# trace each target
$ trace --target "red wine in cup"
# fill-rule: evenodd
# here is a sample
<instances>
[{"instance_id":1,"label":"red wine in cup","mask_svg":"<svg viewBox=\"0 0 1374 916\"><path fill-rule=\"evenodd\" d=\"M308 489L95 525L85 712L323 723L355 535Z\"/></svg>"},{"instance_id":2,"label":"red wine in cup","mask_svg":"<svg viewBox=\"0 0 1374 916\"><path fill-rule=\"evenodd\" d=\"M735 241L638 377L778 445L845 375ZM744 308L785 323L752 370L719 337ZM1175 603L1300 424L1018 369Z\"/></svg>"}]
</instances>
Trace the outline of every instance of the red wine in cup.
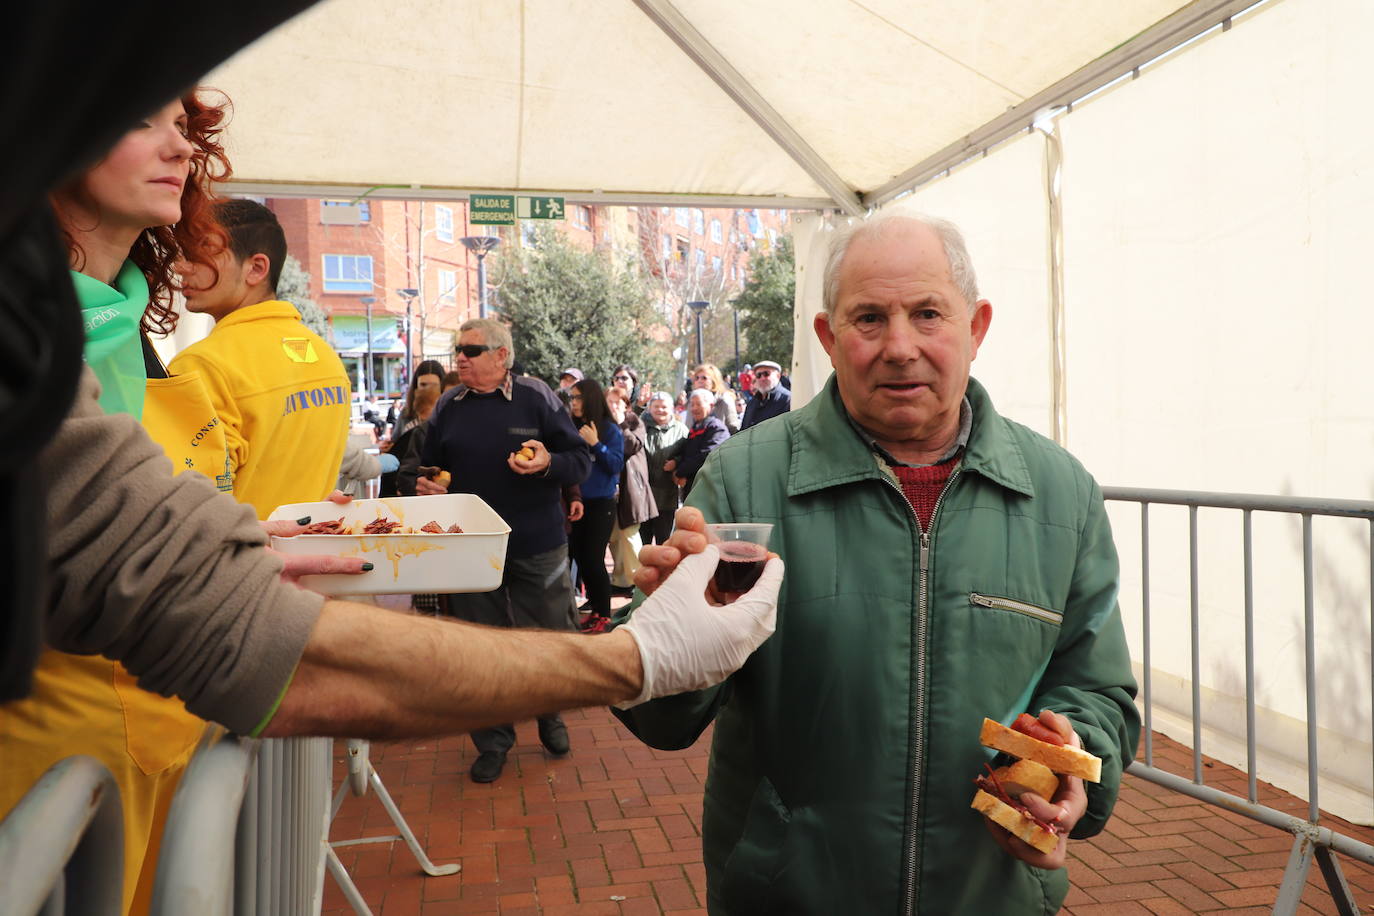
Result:
<instances>
[{"instance_id":1,"label":"red wine in cup","mask_svg":"<svg viewBox=\"0 0 1374 916\"><path fill-rule=\"evenodd\" d=\"M740 541L726 541L718 544L720 560L713 577L713 581L718 591L725 593L741 593L749 590L756 583L762 572L767 560L767 551L764 546L750 542Z\"/></svg>"}]
</instances>

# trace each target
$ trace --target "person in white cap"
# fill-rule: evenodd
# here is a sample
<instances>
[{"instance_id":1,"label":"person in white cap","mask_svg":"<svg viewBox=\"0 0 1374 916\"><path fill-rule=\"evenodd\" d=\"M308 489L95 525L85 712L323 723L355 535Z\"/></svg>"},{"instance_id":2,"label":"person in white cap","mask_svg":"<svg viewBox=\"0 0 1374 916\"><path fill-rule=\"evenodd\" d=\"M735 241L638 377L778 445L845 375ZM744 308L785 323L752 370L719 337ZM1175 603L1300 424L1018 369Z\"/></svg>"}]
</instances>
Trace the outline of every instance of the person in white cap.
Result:
<instances>
[{"instance_id":1,"label":"person in white cap","mask_svg":"<svg viewBox=\"0 0 1374 916\"><path fill-rule=\"evenodd\" d=\"M746 407L740 430L745 430L762 422L790 411L791 405L791 391L781 384L781 368L778 363L765 360L754 365L753 372L752 396Z\"/></svg>"},{"instance_id":2,"label":"person in white cap","mask_svg":"<svg viewBox=\"0 0 1374 916\"><path fill-rule=\"evenodd\" d=\"M571 367L564 369L559 378L558 384L559 390L564 390L569 389L574 383L584 380L584 375L580 369Z\"/></svg>"}]
</instances>

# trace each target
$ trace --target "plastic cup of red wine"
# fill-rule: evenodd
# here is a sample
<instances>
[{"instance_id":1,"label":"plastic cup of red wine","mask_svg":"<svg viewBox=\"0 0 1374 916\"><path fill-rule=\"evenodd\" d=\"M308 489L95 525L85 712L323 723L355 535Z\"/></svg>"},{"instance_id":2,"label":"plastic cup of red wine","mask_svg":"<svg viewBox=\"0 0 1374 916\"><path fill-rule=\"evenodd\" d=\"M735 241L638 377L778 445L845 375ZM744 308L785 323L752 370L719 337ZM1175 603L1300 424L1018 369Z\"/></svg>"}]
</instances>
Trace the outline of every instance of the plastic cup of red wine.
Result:
<instances>
[{"instance_id":1,"label":"plastic cup of red wine","mask_svg":"<svg viewBox=\"0 0 1374 916\"><path fill-rule=\"evenodd\" d=\"M717 547L720 553L720 561L712 578L717 591L723 594L737 595L747 591L757 582L767 561L769 540L773 525L764 523L722 523L707 525L708 540Z\"/></svg>"}]
</instances>

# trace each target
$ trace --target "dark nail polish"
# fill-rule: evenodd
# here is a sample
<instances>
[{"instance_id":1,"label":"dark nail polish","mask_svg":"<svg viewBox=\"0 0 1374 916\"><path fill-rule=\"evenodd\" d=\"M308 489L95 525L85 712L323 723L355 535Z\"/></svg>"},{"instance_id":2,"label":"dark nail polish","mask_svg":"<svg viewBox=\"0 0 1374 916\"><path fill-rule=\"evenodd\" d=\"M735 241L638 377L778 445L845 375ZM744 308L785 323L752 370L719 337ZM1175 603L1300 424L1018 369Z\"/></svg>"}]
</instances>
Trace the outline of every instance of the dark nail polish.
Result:
<instances>
[{"instance_id":1,"label":"dark nail polish","mask_svg":"<svg viewBox=\"0 0 1374 916\"><path fill-rule=\"evenodd\" d=\"M364 562L361 569L365 572L374 570L374 564L370 562Z\"/></svg>"},{"instance_id":2,"label":"dark nail polish","mask_svg":"<svg viewBox=\"0 0 1374 916\"><path fill-rule=\"evenodd\" d=\"M311 521L311 516L306 516L296 520L296 524L303 526L308 525Z\"/></svg>"}]
</instances>

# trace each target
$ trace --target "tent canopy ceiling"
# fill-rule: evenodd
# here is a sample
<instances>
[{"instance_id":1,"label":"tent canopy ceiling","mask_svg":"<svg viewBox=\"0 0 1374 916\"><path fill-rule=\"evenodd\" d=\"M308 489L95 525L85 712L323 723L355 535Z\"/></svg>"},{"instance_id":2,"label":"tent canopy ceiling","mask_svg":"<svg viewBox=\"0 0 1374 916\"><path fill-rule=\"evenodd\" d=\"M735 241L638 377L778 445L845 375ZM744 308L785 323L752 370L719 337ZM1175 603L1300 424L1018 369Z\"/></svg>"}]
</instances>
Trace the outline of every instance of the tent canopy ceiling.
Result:
<instances>
[{"instance_id":1,"label":"tent canopy ceiling","mask_svg":"<svg viewBox=\"0 0 1374 916\"><path fill-rule=\"evenodd\" d=\"M236 109L227 137L239 188L263 193L358 194L399 197L461 197L472 191L559 192L572 199L627 203L690 200L747 206L822 207L858 212L920 181L919 167L1025 128L1042 102L1106 81L1249 5L1254 0L1120 0L806 0L624 0L588 4L569 0L326 0L237 55L205 80L228 93Z\"/></svg>"}]
</instances>

